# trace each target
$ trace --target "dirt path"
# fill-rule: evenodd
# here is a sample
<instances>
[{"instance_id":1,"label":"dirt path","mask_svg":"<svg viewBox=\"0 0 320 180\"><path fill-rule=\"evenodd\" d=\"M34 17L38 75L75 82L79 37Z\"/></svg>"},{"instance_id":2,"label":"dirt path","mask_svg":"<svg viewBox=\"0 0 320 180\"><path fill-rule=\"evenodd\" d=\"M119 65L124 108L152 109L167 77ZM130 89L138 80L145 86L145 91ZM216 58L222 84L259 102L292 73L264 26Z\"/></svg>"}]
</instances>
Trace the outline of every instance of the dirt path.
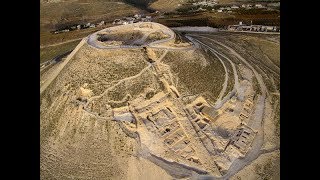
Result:
<instances>
[{"instance_id":1,"label":"dirt path","mask_svg":"<svg viewBox=\"0 0 320 180\"><path fill-rule=\"evenodd\" d=\"M57 76L65 66L72 58L80 48L81 47L86 43L87 39L88 38L84 38L68 56L59 66L56 71L53 72L51 76L46 79L44 83L41 85L40 90L40 94L42 94L42 93L51 83Z\"/></svg>"},{"instance_id":2,"label":"dirt path","mask_svg":"<svg viewBox=\"0 0 320 180\"><path fill-rule=\"evenodd\" d=\"M49 45L40 45L40 49L49 47L56 46L68 43L76 41L83 39L84 38L78 38L76 39L68 40L63 42L51 44Z\"/></svg>"},{"instance_id":3,"label":"dirt path","mask_svg":"<svg viewBox=\"0 0 320 180\"><path fill-rule=\"evenodd\" d=\"M234 76L234 87L231 94L233 94L237 92L239 92L239 84L238 73L236 69L235 64L224 54L217 51L217 50L202 42L200 42L200 43L206 47L222 62L221 58L217 56L219 55L225 59L231 64ZM215 108L220 108L225 102L228 98L229 97L228 95L224 97L223 96L224 92L225 94L226 89L222 89L222 90L219 95L219 97L215 104ZM212 39L206 37L194 35L193 34L189 36L197 37L201 37L206 38L210 40ZM224 84L225 87L228 84ZM199 42L199 40L195 40L197 41ZM223 62L224 67L225 67L224 63ZM225 72L227 72L226 69Z\"/></svg>"},{"instance_id":4,"label":"dirt path","mask_svg":"<svg viewBox=\"0 0 320 180\"><path fill-rule=\"evenodd\" d=\"M87 108L87 107L89 104L91 102L96 99L98 99L105 95L106 94L112 89L117 86L121 83L127 80L130 80L138 77L147 70L151 68L149 67L153 67L152 66L150 63L148 66L143 69L137 74L133 76L128 77L120 80L115 84L112 86L108 88L102 93L99 95L91 97L87 102L84 107L84 110L90 114L94 115L94 113L90 112Z\"/></svg>"},{"instance_id":5,"label":"dirt path","mask_svg":"<svg viewBox=\"0 0 320 180\"><path fill-rule=\"evenodd\" d=\"M212 41L224 47L230 51L230 54L232 54L238 58L240 60L252 70L255 76L256 77L260 87L261 88L262 96L265 96L267 92L267 89L260 74L255 70L251 64L247 62L244 58L233 49L230 47L216 40L210 38Z\"/></svg>"},{"instance_id":6,"label":"dirt path","mask_svg":"<svg viewBox=\"0 0 320 180\"><path fill-rule=\"evenodd\" d=\"M263 80L263 79L259 73L254 69L252 65L233 49L219 41L210 38L204 37L213 42L229 50L230 54L230 55L234 55L236 57L252 70L254 74L258 81L262 93L263 94L258 96L257 103L253 116L249 122L248 125L254 129L259 131L258 132L252 145L251 149L244 158L240 159L236 159L232 164L227 172L223 177L219 178L220 177L215 177L215 179L228 179L257 158L264 152L260 150L264 141L263 120L265 104L266 95L268 92ZM223 57L227 59L227 57L223 55ZM218 52L216 51L216 53L220 53Z\"/></svg>"},{"instance_id":7,"label":"dirt path","mask_svg":"<svg viewBox=\"0 0 320 180\"><path fill-rule=\"evenodd\" d=\"M194 40L201 44L202 45L209 49L209 51L213 53L219 60L222 64L224 68L225 74L225 78L222 89L219 94L218 98L216 102L216 104L221 104L221 100L223 96L225 93L227 87L228 81L229 76L228 73L227 69L223 61L212 48L200 41L196 39L192 39Z\"/></svg>"},{"instance_id":8,"label":"dirt path","mask_svg":"<svg viewBox=\"0 0 320 180\"><path fill-rule=\"evenodd\" d=\"M89 111L87 107L89 104L91 102L96 99L98 99L105 95L106 94L112 89L117 86L121 83L127 80L130 80L138 77L142 75L142 73L143 73L152 67L152 64L148 64L148 66L143 69L137 74L133 76L128 77L120 80L115 84L112 86L108 88L102 93L99 95L91 97L87 102L84 107L84 111L97 118L101 118L103 119L105 118L101 117L94 113ZM161 56L158 60L160 62L165 56L168 52L168 50L166 50Z\"/></svg>"},{"instance_id":9,"label":"dirt path","mask_svg":"<svg viewBox=\"0 0 320 180\"><path fill-rule=\"evenodd\" d=\"M162 57L159 57L157 61L160 62L161 62L164 57L165 57L168 52L167 48L165 51L161 56Z\"/></svg>"},{"instance_id":10,"label":"dirt path","mask_svg":"<svg viewBox=\"0 0 320 180\"><path fill-rule=\"evenodd\" d=\"M239 82L238 73L236 69L235 65L232 60L231 60L224 54L220 52L219 52L215 49L209 46L215 53L221 56L227 60L229 60L227 61L231 64L234 76L234 87L238 92L239 86ZM204 38L211 40L210 38L202 36L198 36Z\"/></svg>"}]
</instances>

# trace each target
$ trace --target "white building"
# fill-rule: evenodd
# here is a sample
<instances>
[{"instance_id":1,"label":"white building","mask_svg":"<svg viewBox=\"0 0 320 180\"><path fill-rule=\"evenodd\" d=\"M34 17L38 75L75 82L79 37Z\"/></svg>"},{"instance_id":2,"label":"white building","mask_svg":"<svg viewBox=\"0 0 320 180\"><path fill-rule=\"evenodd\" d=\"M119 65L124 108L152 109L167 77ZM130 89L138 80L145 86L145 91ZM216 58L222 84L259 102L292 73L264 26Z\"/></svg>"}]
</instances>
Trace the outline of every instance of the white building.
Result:
<instances>
[{"instance_id":1,"label":"white building","mask_svg":"<svg viewBox=\"0 0 320 180\"><path fill-rule=\"evenodd\" d=\"M255 4L255 7L258 8L265 8L260 4Z\"/></svg>"},{"instance_id":2,"label":"white building","mask_svg":"<svg viewBox=\"0 0 320 180\"><path fill-rule=\"evenodd\" d=\"M106 22L102 21L97 25L100 26L101 26L105 24L105 23Z\"/></svg>"},{"instance_id":3,"label":"white building","mask_svg":"<svg viewBox=\"0 0 320 180\"><path fill-rule=\"evenodd\" d=\"M134 18L139 19L141 18L141 15L140 14L136 14L135 13Z\"/></svg>"},{"instance_id":4,"label":"white building","mask_svg":"<svg viewBox=\"0 0 320 180\"><path fill-rule=\"evenodd\" d=\"M235 5L231 6L232 9L239 9L239 7Z\"/></svg>"}]
</instances>

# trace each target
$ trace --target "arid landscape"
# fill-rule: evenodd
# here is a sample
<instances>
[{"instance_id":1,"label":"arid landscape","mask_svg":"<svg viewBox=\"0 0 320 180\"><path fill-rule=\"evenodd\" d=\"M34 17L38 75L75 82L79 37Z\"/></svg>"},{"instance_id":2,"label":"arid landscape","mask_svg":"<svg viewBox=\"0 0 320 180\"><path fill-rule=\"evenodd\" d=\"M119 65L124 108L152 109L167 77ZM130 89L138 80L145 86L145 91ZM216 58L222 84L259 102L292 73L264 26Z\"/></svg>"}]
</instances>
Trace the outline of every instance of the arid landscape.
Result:
<instances>
[{"instance_id":1,"label":"arid landscape","mask_svg":"<svg viewBox=\"0 0 320 180\"><path fill-rule=\"evenodd\" d=\"M47 51L42 53L43 60L40 65L40 179L199 179L280 179L280 32L243 32L203 28L169 28L164 24L153 22L136 22L117 26L106 24L100 27L45 36L47 40L39 47ZM62 42L52 42L51 36L67 37L67 33L71 33L74 38L65 38ZM161 9L162 1L153 1L145 8ZM133 11L142 5L132 0L128 5Z\"/></svg>"}]
</instances>

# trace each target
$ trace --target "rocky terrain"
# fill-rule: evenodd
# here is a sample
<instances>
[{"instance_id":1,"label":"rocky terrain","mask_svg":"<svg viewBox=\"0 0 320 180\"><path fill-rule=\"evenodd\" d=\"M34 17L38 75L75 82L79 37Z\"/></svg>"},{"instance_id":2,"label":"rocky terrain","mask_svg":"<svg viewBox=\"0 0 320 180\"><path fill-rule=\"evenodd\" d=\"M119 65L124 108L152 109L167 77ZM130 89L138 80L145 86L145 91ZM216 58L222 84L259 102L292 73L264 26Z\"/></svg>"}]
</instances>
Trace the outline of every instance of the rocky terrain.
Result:
<instances>
[{"instance_id":1,"label":"rocky terrain","mask_svg":"<svg viewBox=\"0 0 320 180\"><path fill-rule=\"evenodd\" d=\"M206 178L217 179L246 179L249 173L252 179L279 178L280 134L279 102L280 94L279 35L248 34L221 32L175 32L159 23L135 23L127 25L112 27L94 33L83 39L75 49L64 59L55 64L41 67L40 90L41 101L40 112L40 161L41 179L197 179Z\"/></svg>"}]
</instances>

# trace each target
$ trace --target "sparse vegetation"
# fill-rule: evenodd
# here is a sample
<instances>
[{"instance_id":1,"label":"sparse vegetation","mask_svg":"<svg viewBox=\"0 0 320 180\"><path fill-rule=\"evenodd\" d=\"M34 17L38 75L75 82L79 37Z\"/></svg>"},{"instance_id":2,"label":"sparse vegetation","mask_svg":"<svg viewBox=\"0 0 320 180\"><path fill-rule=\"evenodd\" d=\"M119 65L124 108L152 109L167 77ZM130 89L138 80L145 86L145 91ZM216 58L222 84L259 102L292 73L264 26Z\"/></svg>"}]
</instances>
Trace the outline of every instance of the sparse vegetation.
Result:
<instances>
[{"instance_id":1,"label":"sparse vegetation","mask_svg":"<svg viewBox=\"0 0 320 180\"><path fill-rule=\"evenodd\" d=\"M151 33L147 38L145 41L147 42L145 43L148 43L156 41L170 37L168 35L162 32L153 32L155 33Z\"/></svg>"},{"instance_id":2,"label":"sparse vegetation","mask_svg":"<svg viewBox=\"0 0 320 180\"><path fill-rule=\"evenodd\" d=\"M174 13L175 12L168 13L165 17L155 20L158 22L170 27L181 26L209 26L219 28L223 28L228 25L237 24L241 21L245 23L250 23L251 21L255 24L268 25L280 25L280 16L279 18L280 13L276 11L266 11L268 12L258 10L258 11L250 13L245 14L239 13L229 14L231 13L220 13L209 11L204 12L186 13L180 13L182 12ZM188 11L186 8L181 11Z\"/></svg>"},{"instance_id":3,"label":"sparse vegetation","mask_svg":"<svg viewBox=\"0 0 320 180\"><path fill-rule=\"evenodd\" d=\"M94 32L102 29L102 27L98 27L96 28L91 28L80 30L71 31L63 33L58 34L54 34L44 30L40 31L40 45L43 46L49 45L57 43L61 43L66 41L71 40L82 38L83 38ZM107 27L108 27L108 25L104 26Z\"/></svg>"},{"instance_id":4,"label":"sparse vegetation","mask_svg":"<svg viewBox=\"0 0 320 180\"><path fill-rule=\"evenodd\" d=\"M143 93L146 88L152 88L156 90L158 93L161 87L157 79L150 71L146 71L146 72L141 75L141 76L135 79L130 80L130 83L126 82L124 82L117 86L108 93L108 99L116 101L118 101L122 99L127 95L125 94L130 94L134 100L138 95L139 95Z\"/></svg>"},{"instance_id":5,"label":"sparse vegetation","mask_svg":"<svg viewBox=\"0 0 320 180\"><path fill-rule=\"evenodd\" d=\"M252 85L254 90L257 94L261 94L261 90L258 82L256 78L257 77L253 77L252 81Z\"/></svg>"},{"instance_id":6,"label":"sparse vegetation","mask_svg":"<svg viewBox=\"0 0 320 180\"><path fill-rule=\"evenodd\" d=\"M81 24L89 22L99 22L103 20L106 22L112 22L116 18L132 15L136 13L141 10L131 5L124 3L120 1L106 0L98 0L88 1L83 0L79 1L62 1L54 3L40 3L40 29L48 31L58 29L65 26L70 25L77 24Z\"/></svg>"},{"instance_id":7,"label":"sparse vegetation","mask_svg":"<svg viewBox=\"0 0 320 180\"><path fill-rule=\"evenodd\" d=\"M40 63L50 60L55 57L57 56L65 53L72 50L78 45L81 40L76 41L72 42L71 42L55 46L46 47L44 48L40 48Z\"/></svg>"},{"instance_id":8,"label":"sparse vegetation","mask_svg":"<svg viewBox=\"0 0 320 180\"><path fill-rule=\"evenodd\" d=\"M228 80L224 96L234 88L234 73L229 60L222 58L223 63L209 51L188 46L173 48L174 39L162 44L158 47L119 48L113 47L112 49L96 47L90 41L84 42L72 58L52 79L40 94L40 137L40 163L41 179L53 178L60 179L70 178L97 179L128 179L129 175L138 175L138 179L152 177L156 171L159 179L188 178L192 172L217 176L229 172L242 179L252 171L252 177L263 179L271 179L278 177L279 163L278 152L272 152L276 157L260 153L269 153L275 149L269 144L264 144L265 137L270 137L277 146L280 134L280 118L279 93L268 92L264 102L256 101L256 93L262 94L257 79L264 81L267 86L281 83L277 80L266 82L267 77L262 74L262 80L251 72L252 67L259 73L267 73L267 64L263 64L263 57L254 53L264 52L271 53L273 48L261 50L242 38L221 32L215 32L211 37L229 46L241 55L243 59L228 48L214 44L206 39L203 43L216 48L217 51L224 54L234 62L236 69L242 73L237 93L228 102L220 101L213 107L222 90L226 75L224 64L227 70ZM118 31L112 38L129 42L139 42L143 33L125 33ZM253 162L239 161L234 165L244 169L244 173L238 172L237 168L229 168L237 158L247 155L249 150ZM152 34L149 40L162 39L162 34ZM136 160L137 152L144 157L151 149L152 155ZM250 82L256 92L252 92L252 88L247 88L248 82L241 82L243 78ZM237 148L229 149L229 141ZM179 36L174 43L184 40ZM176 162L167 162L169 158ZM102 40L110 41L108 37ZM268 103L272 95L271 104ZM258 160L262 156L267 158ZM248 126L243 126L244 121ZM219 152L213 156L213 152Z\"/></svg>"},{"instance_id":9,"label":"sparse vegetation","mask_svg":"<svg viewBox=\"0 0 320 180\"><path fill-rule=\"evenodd\" d=\"M211 56L212 59L206 59L197 52L190 52L186 54L182 52L169 52L164 59L163 58L164 63L168 64L179 79L179 83L181 83L188 89L182 89L178 85L178 89L182 94L190 92L192 94L201 94L205 93L209 99L209 101L214 102L218 96L222 88L222 85L224 81L224 70L222 65L219 60L218 60Z\"/></svg>"},{"instance_id":10,"label":"sparse vegetation","mask_svg":"<svg viewBox=\"0 0 320 180\"><path fill-rule=\"evenodd\" d=\"M275 163L275 162L270 159L267 162L261 165L262 164L257 164L255 168L255 172L260 176L260 178L264 180L271 179L274 177L274 174L276 170L274 169Z\"/></svg>"}]
</instances>

